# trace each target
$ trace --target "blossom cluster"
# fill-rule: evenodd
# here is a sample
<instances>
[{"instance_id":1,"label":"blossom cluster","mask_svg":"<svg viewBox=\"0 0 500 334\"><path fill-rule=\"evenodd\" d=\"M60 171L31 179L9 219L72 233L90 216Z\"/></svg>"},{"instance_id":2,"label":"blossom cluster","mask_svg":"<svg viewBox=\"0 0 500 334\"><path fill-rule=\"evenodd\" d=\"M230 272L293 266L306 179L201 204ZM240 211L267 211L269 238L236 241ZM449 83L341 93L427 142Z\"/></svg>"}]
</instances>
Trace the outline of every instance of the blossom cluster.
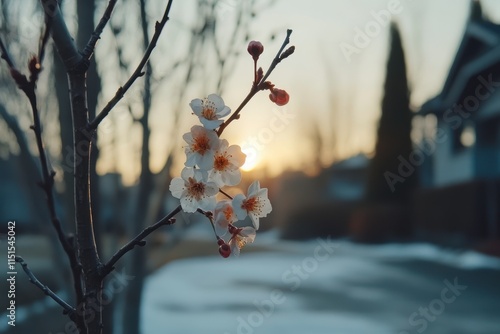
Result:
<instances>
[{"instance_id":1,"label":"blossom cluster","mask_svg":"<svg viewBox=\"0 0 500 334\"><path fill-rule=\"evenodd\" d=\"M273 68L282 60L286 58L295 51L293 46L282 52L285 43L265 76L261 67L257 68L257 62L264 49L263 45L256 41L251 41L247 48L248 53L252 56L254 65L254 78L251 91L245 101L225 122L223 118L231 114L231 109L226 105L221 97L215 94L211 94L202 99L198 98L191 101L190 106L194 114L199 118L201 125L193 125L189 132L184 134L186 161L180 177L174 178L171 183L169 188L173 196L179 199L183 211L188 213L201 212L209 219L215 233L220 253L225 258L232 254L239 255L240 251L245 245L254 241L259 225L259 219L267 216L272 210L267 188L260 188L260 181L254 181L249 187L246 195L240 194L232 197L222 190L223 187L239 185L242 177L240 169L245 162L246 156L238 145L230 145L228 140L219 138L225 127L235 119L239 119L239 113L248 100L258 92L265 90L271 91L269 97L271 101L279 106L287 104L290 98L286 91L276 88L271 82L266 80ZM244 219L250 217L253 226L236 227L235 223ZM219 192L228 198L217 202L216 196ZM291 33L289 29L287 37Z\"/></svg>"},{"instance_id":2,"label":"blossom cluster","mask_svg":"<svg viewBox=\"0 0 500 334\"><path fill-rule=\"evenodd\" d=\"M186 161L180 177L175 178L171 181L170 190L173 196L180 199L181 206L184 212L191 213L201 210L212 213L214 227L218 238L221 254L225 256L231 254L238 255L240 250L245 244L253 242L256 232L259 227L259 218L267 216L272 209L265 187L261 189L258 181L253 182L250 186L246 195L240 194L231 199L222 200L217 203L216 196L224 186L237 186L241 180L241 173L240 168L245 162L246 156L238 145L230 145L226 139L220 139L215 130L223 123L222 118L228 115L232 111L225 104L222 98L214 93L205 98L192 100L190 104L192 111L199 119L202 125L194 125L189 132L184 134ZM251 219L253 227L236 227L234 223L247 217ZM227 244L221 237L229 233L229 239Z\"/></svg>"}]
</instances>

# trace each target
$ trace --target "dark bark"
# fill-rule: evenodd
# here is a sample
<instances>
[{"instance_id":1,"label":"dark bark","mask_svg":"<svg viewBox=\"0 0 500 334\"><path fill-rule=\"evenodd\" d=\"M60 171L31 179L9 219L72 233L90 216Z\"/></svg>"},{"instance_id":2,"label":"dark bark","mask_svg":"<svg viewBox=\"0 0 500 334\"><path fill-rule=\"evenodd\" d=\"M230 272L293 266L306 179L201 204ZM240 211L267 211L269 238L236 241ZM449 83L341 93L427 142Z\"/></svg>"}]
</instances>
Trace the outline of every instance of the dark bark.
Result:
<instances>
[{"instance_id":1,"label":"dark bark","mask_svg":"<svg viewBox=\"0 0 500 334\"><path fill-rule=\"evenodd\" d=\"M77 306L81 333L101 333L102 328L101 317L101 308L100 304L102 291L102 278L99 271L102 266L96 248L90 198L90 159L92 134L86 130L88 122L88 114L86 84L86 76L88 68L88 62L78 51L69 33L59 8L57 6L51 11L52 17L52 37L68 74L73 130L73 148L74 188L76 235L78 254L83 272L83 299Z\"/></svg>"}]
</instances>

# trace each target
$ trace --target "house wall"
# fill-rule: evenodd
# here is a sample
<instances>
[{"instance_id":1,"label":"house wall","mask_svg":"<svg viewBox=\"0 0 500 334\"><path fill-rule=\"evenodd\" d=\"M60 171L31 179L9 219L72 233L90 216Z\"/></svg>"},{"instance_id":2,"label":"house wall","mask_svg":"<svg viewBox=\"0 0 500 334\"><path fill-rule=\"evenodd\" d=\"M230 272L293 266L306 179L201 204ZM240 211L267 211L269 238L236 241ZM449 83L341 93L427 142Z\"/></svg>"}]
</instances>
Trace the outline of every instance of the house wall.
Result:
<instances>
[{"instance_id":1,"label":"house wall","mask_svg":"<svg viewBox=\"0 0 500 334\"><path fill-rule=\"evenodd\" d=\"M487 100L477 114L477 123L476 127L477 141L476 139L477 146L475 163L476 175L479 178L485 178L489 179L494 178L500 178L500 90L498 90L493 93L492 97Z\"/></svg>"},{"instance_id":2,"label":"house wall","mask_svg":"<svg viewBox=\"0 0 500 334\"><path fill-rule=\"evenodd\" d=\"M452 147L453 143L453 130L443 124L438 126L448 132L445 140L441 143L437 143L433 161L434 173L433 181L435 186L444 186L456 183L466 182L473 178L474 174L473 154L473 150L469 148L465 148L459 152L454 151Z\"/></svg>"}]
</instances>

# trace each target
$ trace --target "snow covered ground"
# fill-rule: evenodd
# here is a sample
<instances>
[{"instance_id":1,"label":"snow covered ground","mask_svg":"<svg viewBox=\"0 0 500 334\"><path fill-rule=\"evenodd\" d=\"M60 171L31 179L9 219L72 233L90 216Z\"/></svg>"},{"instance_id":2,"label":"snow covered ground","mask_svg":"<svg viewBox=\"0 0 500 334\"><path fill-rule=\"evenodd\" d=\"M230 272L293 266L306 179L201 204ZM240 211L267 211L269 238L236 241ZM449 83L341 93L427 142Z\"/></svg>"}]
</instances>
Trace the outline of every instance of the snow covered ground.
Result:
<instances>
[{"instance_id":1,"label":"snow covered ground","mask_svg":"<svg viewBox=\"0 0 500 334\"><path fill-rule=\"evenodd\" d=\"M257 243L271 245L274 250L259 253L244 251L239 258L203 257L176 261L159 270L148 278L145 289L142 312L144 334L211 333L217 334L252 333L374 334L381 333L500 334L500 259L488 257L474 252L455 252L424 244L393 244L369 246L325 239L312 240L306 243L278 241L273 231L265 235L259 235Z\"/></svg>"}]
</instances>

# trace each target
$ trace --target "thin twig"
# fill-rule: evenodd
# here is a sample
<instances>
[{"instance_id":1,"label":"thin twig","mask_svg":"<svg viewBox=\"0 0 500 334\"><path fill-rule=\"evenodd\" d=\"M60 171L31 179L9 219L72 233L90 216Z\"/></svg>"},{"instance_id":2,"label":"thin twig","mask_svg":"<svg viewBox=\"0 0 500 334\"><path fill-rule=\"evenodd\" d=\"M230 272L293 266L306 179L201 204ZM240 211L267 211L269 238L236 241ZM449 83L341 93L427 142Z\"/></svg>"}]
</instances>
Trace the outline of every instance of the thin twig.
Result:
<instances>
[{"instance_id":1,"label":"thin twig","mask_svg":"<svg viewBox=\"0 0 500 334\"><path fill-rule=\"evenodd\" d=\"M42 172L42 181L40 185L46 195L47 204L49 211L52 224L56 232L59 241L68 257L72 271L74 282L76 296L78 301L82 299L83 293L81 285L81 267L78 261L74 247L69 241L64 232L56 211L53 190L55 172L49 169L49 165L42 138L42 132L35 90L38 77L39 68L31 69L30 81L16 69L3 43L0 38L0 47L2 51L2 58L6 61L10 68L12 77L16 82L18 86L26 95L31 105L34 124L30 127L34 132L40 160ZM41 43L39 52L43 55L45 42L43 41L48 33L48 26Z\"/></svg>"},{"instance_id":2,"label":"thin twig","mask_svg":"<svg viewBox=\"0 0 500 334\"><path fill-rule=\"evenodd\" d=\"M164 27L169 19L169 14L170 10L173 0L169 0L163 16L161 21L156 23L155 28L155 32L147 48L143 57L135 70L131 76L125 84L121 87L119 87L115 95L107 104L95 118L95 119L90 122L87 127L87 131L92 131L96 130L98 126L102 121L109 113L116 104L122 99L125 94L135 81L138 78L144 75L143 69L147 61L148 61L153 50L156 46L157 42Z\"/></svg>"},{"instance_id":3,"label":"thin twig","mask_svg":"<svg viewBox=\"0 0 500 334\"><path fill-rule=\"evenodd\" d=\"M210 223L216 238L217 240L221 237L219 237L215 228L215 224L213 214L211 211L205 211L201 209L200 210L198 207L197 212L202 214L208 219Z\"/></svg>"},{"instance_id":4,"label":"thin twig","mask_svg":"<svg viewBox=\"0 0 500 334\"><path fill-rule=\"evenodd\" d=\"M289 44L290 40L289 40L292 30L288 28L286 37L270 66L266 73L260 81L258 85L252 84L252 88L248 94L232 115L222 124L217 131L217 135L220 136L226 127L233 121L240 117L239 113L253 97L257 93L264 88L265 82L277 65L282 60L281 55L287 45Z\"/></svg>"},{"instance_id":5,"label":"thin twig","mask_svg":"<svg viewBox=\"0 0 500 334\"><path fill-rule=\"evenodd\" d=\"M277 65L277 64L281 62L282 58L280 57L285 47L289 44L290 40L290 35L292 34L292 30L291 29L287 29L287 34L285 39L283 43L275 57L272 62L269 68L261 80L259 84L260 87L264 82L265 82Z\"/></svg>"},{"instance_id":6,"label":"thin twig","mask_svg":"<svg viewBox=\"0 0 500 334\"><path fill-rule=\"evenodd\" d=\"M43 291L45 295L49 296L51 298L63 308L68 315L72 318L76 311L76 309L70 305L60 297L56 294L48 287L40 282L35 276L26 263L22 257L16 255L16 262L20 263L24 271L28 275L29 281Z\"/></svg>"},{"instance_id":7,"label":"thin twig","mask_svg":"<svg viewBox=\"0 0 500 334\"><path fill-rule=\"evenodd\" d=\"M227 197L232 200L234 198L221 189L219 189L219 192L226 196Z\"/></svg>"},{"instance_id":8,"label":"thin twig","mask_svg":"<svg viewBox=\"0 0 500 334\"><path fill-rule=\"evenodd\" d=\"M110 19L113 10L116 4L117 0L110 0L104 13L95 29L82 53L83 57L88 60L92 57L96 45L98 40L99 40L104 28Z\"/></svg>"},{"instance_id":9,"label":"thin twig","mask_svg":"<svg viewBox=\"0 0 500 334\"><path fill-rule=\"evenodd\" d=\"M136 236L119 249L101 269L101 278L107 276L114 268L114 266L120 258L124 256L127 252L131 251L135 246L144 246L145 242L143 239L156 230L162 226L169 225L173 224L176 221L172 218L182 210L180 205L157 222L149 226L142 231Z\"/></svg>"}]
</instances>

